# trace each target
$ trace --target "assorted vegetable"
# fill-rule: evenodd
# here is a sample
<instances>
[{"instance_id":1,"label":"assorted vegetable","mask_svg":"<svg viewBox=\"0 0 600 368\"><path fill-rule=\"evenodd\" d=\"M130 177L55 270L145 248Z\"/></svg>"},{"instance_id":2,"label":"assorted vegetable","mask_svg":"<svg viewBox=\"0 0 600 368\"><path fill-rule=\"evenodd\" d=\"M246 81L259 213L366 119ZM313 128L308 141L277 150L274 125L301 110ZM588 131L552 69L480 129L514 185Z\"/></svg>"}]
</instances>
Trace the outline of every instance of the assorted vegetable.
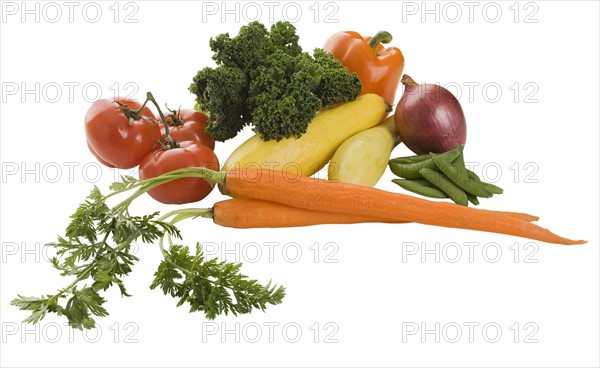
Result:
<instances>
[{"instance_id":1,"label":"assorted vegetable","mask_svg":"<svg viewBox=\"0 0 600 368\"><path fill-rule=\"evenodd\" d=\"M111 185L109 194L104 196L96 186L74 213L64 235L48 245L57 251L51 265L74 280L54 293L37 297L18 296L10 303L32 314L24 321L36 324L49 313L65 316L72 328L94 328L95 318L108 315L102 293L115 285L123 296L129 296L123 281L139 260L132 252L134 242L157 243L163 256L150 287L178 299L177 306L187 304L191 312L202 311L210 320L221 314L244 314L281 303L286 290L269 282L264 285L240 273L241 264L206 259L198 242L194 251L174 240L183 238L176 224L186 219L209 218L217 225L234 228L273 228L371 222L396 224L409 222L517 236L545 242L569 245L586 243L561 237L533 223L539 218L525 213L485 210L468 207L468 202L478 206L480 199L503 193L501 188L483 181L466 167L463 154L466 137L466 122L461 106L449 91L432 83L419 85L406 75L401 78L405 89L393 115L388 118L405 62L401 51L394 47L385 48L380 44L392 41L388 31L364 38L355 32L340 32L328 38L323 49L315 49L312 55L302 51L295 27L288 22L276 22L269 30L256 21L242 27L235 38L226 33L209 40L216 67L206 67L197 72L189 89L197 97L195 109L168 110L165 114L149 91L143 104L128 99L100 100L91 105L85 117L86 143L92 155L109 168L126 169L139 166L139 179L127 176ZM216 202L212 208L178 208L165 214L131 215L129 206L145 193L164 204L182 204L203 200L216 185L233 198ZM219 172L219 161L214 152L215 142L230 139L249 124L256 134L234 150ZM391 180L402 188L422 196L439 199L450 198L454 203L434 201L374 188L388 166L398 179ZM394 148L401 141L417 155L389 159ZM110 208L107 200L131 190L130 196ZM310 178L328 163L329 180ZM146 106L149 102L157 109L157 116Z\"/></svg>"},{"instance_id":2,"label":"assorted vegetable","mask_svg":"<svg viewBox=\"0 0 600 368\"><path fill-rule=\"evenodd\" d=\"M160 108L152 93L148 92L147 97L142 105L130 100L101 100L93 104L86 116L86 129L89 149L100 162L112 168L130 168L138 166L140 179L148 179L176 169L188 167L206 167L215 170L219 170L219 162L213 151L214 139L205 131L206 117L202 114L193 110L170 110L166 116ZM181 204L195 202L204 198L212 191L213 187L203 179L182 179L150 190L149 195L159 202L167 204ZM91 138L99 148L111 155L112 161L105 161L90 143ZM154 104L158 111L160 119L156 119L147 106L148 102ZM120 162L119 155L123 157Z\"/></svg>"},{"instance_id":3,"label":"assorted vegetable","mask_svg":"<svg viewBox=\"0 0 600 368\"><path fill-rule=\"evenodd\" d=\"M470 202L475 205L479 204L478 197L489 198L496 194L503 194L503 189L489 183L483 182L476 174L465 167L463 152L464 146L460 145L456 148L442 154L431 153L408 157L401 157L390 160L389 165L391 172L404 179L396 179L392 181L407 190L420 195L432 198L449 198L458 204L466 206Z\"/></svg>"},{"instance_id":4,"label":"assorted vegetable","mask_svg":"<svg viewBox=\"0 0 600 368\"><path fill-rule=\"evenodd\" d=\"M116 168L114 165L106 161L99 156L91 146L88 140L87 145L87 146L89 150L92 154L98 161L99 162L106 166L110 168Z\"/></svg>"},{"instance_id":5,"label":"assorted vegetable","mask_svg":"<svg viewBox=\"0 0 600 368\"><path fill-rule=\"evenodd\" d=\"M141 180L152 178L177 169L188 167L205 167L214 170L219 170L219 163L217 158L213 151L208 147L199 142L189 141L180 142L178 147L149 153L142 161L139 168L139 176ZM198 201L206 197L212 191L213 186L203 179L195 178L185 178L164 184L150 190L148 194L157 201L167 204L184 204Z\"/></svg>"},{"instance_id":6,"label":"assorted vegetable","mask_svg":"<svg viewBox=\"0 0 600 368\"><path fill-rule=\"evenodd\" d=\"M347 224L372 222L385 223L403 223L407 221L399 221L387 218L381 218L364 215L357 215L335 212L317 211L285 205L275 202L253 199L240 199L234 198L215 203L212 209L190 209L191 213L195 213L199 217L212 218L215 224L222 226L236 228L274 228L307 226L323 224ZM522 213L496 211L492 212L528 222L537 221L538 217Z\"/></svg>"},{"instance_id":7,"label":"assorted vegetable","mask_svg":"<svg viewBox=\"0 0 600 368\"><path fill-rule=\"evenodd\" d=\"M430 201L401 194L394 193L359 185L332 182L327 180L297 176L290 177L289 173L265 169L232 169L224 175L215 176L211 173L207 174L220 184L224 184L226 191L236 196L276 202L287 205L312 210L371 216L397 221L407 221L430 225L476 230L517 236L552 243L570 245L586 243L581 240L571 240L558 236L543 228L515 217L453 204ZM202 168L197 171L207 172Z\"/></svg>"},{"instance_id":8,"label":"assorted vegetable","mask_svg":"<svg viewBox=\"0 0 600 368\"><path fill-rule=\"evenodd\" d=\"M408 179L419 179L423 178L418 171L425 168L430 169L436 169L436 165L432 158L431 154L423 154L421 155L395 158L389 161L390 170L397 176ZM452 162L458 159L459 161L464 147L462 145L452 150L444 153L444 158L449 161Z\"/></svg>"},{"instance_id":9,"label":"assorted vegetable","mask_svg":"<svg viewBox=\"0 0 600 368\"><path fill-rule=\"evenodd\" d=\"M64 275L76 277L71 283L52 294L33 297L18 295L10 304L32 313L24 322L37 323L49 313L67 317L69 326L78 329L95 328L94 316L102 317L109 315L104 306L106 299L99 294L114 286L118 287L121 296L130 297L122 279L131 273L133 265L139 261L135 253L135 244L139 242L148 243L158 241L163 258L150 285L152 289L159 288L166 294L178 299L177 307L187 303L191 312L202 311L210 320L221 314L246 314L255 309L264 310L267 305L280 304L285 294L285 288L269 283L262 285L239 272L241 265L205 258L198 242L195 246L195 255L185 246L175 243L172 239L181 239L181 235L175 224L187 218L196 217L196 213L187 214L185 210L176 210L160 217L158 212L141 216L131 215L129 209L134 200L156 186L156 182L164 182L167 176L140 181L132 177L124 177L123 181L114 183L109 194L104 196L96 186L73 214L64 235L58 237L57 242L46 244L56 250L56 256L52 258L52 265ZM106 202L114 196L133 189L138 189L135 193L110 209ZM165 240L170 244L168 248L164 247ZM186 176L176 180L187 180Z\"/></svg>"},{"instance_id":10,"label":"assorted vegetable","mask_svg":"<svg viewBox=\"0 0 600 368\"><path fill-rule=\"evenodd\" d=\"M97 157L101 163L113 168L128 169L138 166L145 155L152 150L154 146L160 138L160 129L155 122L154 114L146 107L133 100L125 99L110 100L106 99L100 99L92 104L85 116L85 130L88 146L93 155Z\"/></svg>"},{"instance_id":11,"label":"assorted vegetable","mask_svg":"<svg viewBox=\"0 0 600 368\"><path fill-rule=\"evenodd\" d=\"M180 109L177 111L173 111L165 117L166 119L170 135L173 139L179 142L188 141L194 141L199 142L211 149L214 150L215 142L212 136L205 130L208 123L208 118L200 112L192 109ZM166 136L164 124L162 121L158 123L161 128L161 135Z\"/></svg>"},{"instance_id":12,"label":"assorted vegetable","mask_svg":"<svg viewBox=\"0 0 600 368\"><path fill-rule=\"evenodd\" d=\"M365 130L354 135L342 143L333 156L328 166L328 177L330 180L369 186L375 186L385 172L393 148L400 142L394 124L394 117L390 116L378 125L372 128Z\"/></svg>"},{"instance_id":13,"label":"assorted vegetable","mask_svg":"<svg viewBox=\"0 0 600 368\"><path fill-rule=\"evenodd\" d=\"M233 198L215 203L212 209L198 209L199 217L212 217L215 224L222 226L236 228L274 228L308 226L322 224L348 224L372 222L393 222L400 223L404 221L393 221L383 218L374 217L366 215L357 215L333 212L307 210L307 209L289 206L274 202L252 199L237 199Z\"/></svg>"},{"instance_id":14,"label":"assorted vegetable","mask_svg":"<svg viewBox=\"0 0 600 368\"><path fill-rule=\"evenodd\" d=\"M373 94L367 94L359 97L355 100L324 111L319 112L310 124L306 133L299 138L290 138L279 141L263 141L258 134L253 136L237 148L223 165L223 169L252 167L269 168L287 171L305 176L311 176L325 166L343 142L357 133L377 125L381 120L386 112L387 106L381 97Z\"/></svg>"},{"instance_id":15,"label":"assorted vegetable","mask_svg":"<svg viewBox=\"0 0 600 368\"><path fill-rule=\"evenodd\" d=\"M392 41L392 35L386 31L378 32L374 37L363 37L358 32L346 31L333 34L327 39L323 47L324 50L332 54L339 60L352 72L356 73L362 85L362 94L373 93L383 97L387 103L394 104L397 89L404 66L404 58L402 52L396 47L383 48L382 44L387 44Z\"/></svg>"},{"instance_id":16,"label":"assorted vegetable","mask_svg":"<svg viewBox=\"0 0 600 368\"><path fill-rule=\"evenodd\" d=\"M303 136L310 122L321 108L353 100L358 96L361 90L361 84L356 74L350 73L334 56L316 48L312 56L301 49L295 27L290 22L277 22L268 30L257 21L241 27L237 36L232 38L226 33L210 39L210 47L214 54L213 59L218 65L214 68L208 67L201 69L193 79L190 90L195 95L199 108L210 116L206 130L218 141L224 141L233 137L247 125L253 125L253 130L265 141Z\"/></svg>"},{"instance_id":17,"label":"assorted vegetable","mask_svg":"<svg viewBox=\"0 0 600 368\"><path fill-rule=\"evenodd\" d=\"M435 84L418 84L407 75L403 75L402 83L405 87L404 93L396 107L395 114L396 127L399 135L405 145L416 154L432 153L442 153L453 149L466 142L466 122L464 114L459 102L447 89Z\"/></svg>"},{"instance_id":18,"label":"assorted vegetable","mask_svg":"<svg viewBox=\"0 0 600 368\"><path fill-rule=\"evenodd\" d=\"M38 297L17 296L10 304L33 313L24 321L36 323L52 312L66 316L72 328L92 328L96 325L93 316L106 316L109 312L102 306L106 301L99 293L116 284L123 296L129 296L122 279L131 272L131 266L139 260L132 252L132 244L140 239L148 243L158 240L164 258L155 274L151 288L160 287L164 293L179 299L178 306L188 302L191 311L202 311L211 319L222 313L244 314L258 308L264 310L267 304L279 304L286 293L283 288L272 286L270 282L263 286L239 273L240 265L204 259L201 247L197 243L195 255L191 255L187 247L172 243L172 237L180 238L180 233L174 224L185 219L202 216L231 227L247 228L255 224L259 227L301 226L322 223L352 223L356 221L410 222L499 233L566 245L581 244L586 241L566 239L529 222L538 218L524 214L479 210L454 204L434 202L362 186L292 175L281 171L262 169L234 169L223 173L202 168L186 168L173 171L154 178L142 181L127 177L111 186L112 192L104 197L96 187L74 214L64 236L49 245L57 249L57 257L52 259L52 265L66 275L77 276L74 281L54 294ZM227 191L238 196L255 200L251 202L218 203L213 210L183 209L173 211L160 217L158 212L144 216L131 216L128 208L136 198L158 186L189 178L200 178L225 187ZM112 208L107 207L106 200L117 194L136 189L133 195ZM266 222L257 222L247 205L256 206ZM91 278L92 286L79 285ZM170 243L169 249L164 248L165 237ZM288 208L281 205L297 208L282 214ZM229 295L230 290L235 297L235 302ZM59 303L63 299L68 299L66 304Z\"/></svg>"}]
</instances>

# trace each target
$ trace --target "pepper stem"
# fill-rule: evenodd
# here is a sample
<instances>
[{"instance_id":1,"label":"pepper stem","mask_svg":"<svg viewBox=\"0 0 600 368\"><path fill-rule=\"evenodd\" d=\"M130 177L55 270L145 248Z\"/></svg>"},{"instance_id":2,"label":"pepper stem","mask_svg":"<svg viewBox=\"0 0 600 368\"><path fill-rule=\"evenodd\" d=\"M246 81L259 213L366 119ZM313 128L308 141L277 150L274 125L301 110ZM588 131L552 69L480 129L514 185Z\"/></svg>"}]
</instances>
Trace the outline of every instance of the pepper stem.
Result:
<instances>
[{"instance_id":1,"label":"pepper stem","mask_svg":"<svg viewBox=\"0 0 600 368\"><path fill-rule=\"evenodd\" d=\"M392 36L389 32L385 31L380 31L371 38L368 42L369 46L373 49L376 50L376 46L380 43L386 44L392 41L393 37Z\"/></svg>"}]
</instances>

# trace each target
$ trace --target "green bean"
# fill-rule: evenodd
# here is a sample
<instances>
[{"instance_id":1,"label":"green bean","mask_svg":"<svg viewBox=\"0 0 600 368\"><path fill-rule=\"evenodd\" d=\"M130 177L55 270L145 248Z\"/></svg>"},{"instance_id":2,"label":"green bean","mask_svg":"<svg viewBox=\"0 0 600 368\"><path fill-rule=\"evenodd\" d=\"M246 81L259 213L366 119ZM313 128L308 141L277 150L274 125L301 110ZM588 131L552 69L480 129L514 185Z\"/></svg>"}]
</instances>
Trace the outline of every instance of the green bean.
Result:
<instances>
[{"instance_id":1,"label":"green bean","mask_svg":"<svg viewBox=\"0 0 600 368\"><path fill-rule=\"evenodd\" d=\"M422 178L418 171L424 168L435 170L436 166L432 159L428 159L420 162L407 164L389 163L389 168L396 176L407 179L415 179Z\"/></svg>"},{"instance_id":2,"label":"green bean","mask_svg":"<svg viewBox=\"0 0 600 368\"><path fill-rule=\"evenodd\" d=\"M479 202L478 197L470 193L466 193L468 201L474 205L479 205Z\"/></svg>"},{"instance_id":3,"label":"green bean","mask_svg":"<svg viewBox=\"0 0 600 368\"><path fill-rule=\"evenodd\" d=\"M485 188L485 189L494 194L501 194L503 193L503 189L493 184L485 182L482 182L482 183Z\"/></svg>"},{"instance_id":4,"label":"green bean","mask_svg":"<svg viewBox=\"0 0 600 368\"><path fill-rule=\"evenodd\" d=\"M449 198L446 194L440 190L432 186L427 182L428 185L423 184L420 179L394 179L391 181L408 191L431 198Z\"/></svg>"},{"instance_id":5,"label":"green bean","mask_svg":"<svg viewBox=\"0 0 600 368\"><path fill-rule=\"evenodd\" d=\"M465 192L459 187L452 182L444 175L436 171L426 168L424 168L419 171L420 175L443 192L456 203L460 205L467 206L468 204L468 200Z\"/></svg>"},{"instance_id":6,"label":"green bean","mask_svg":"<svg viewBox=\"0 0 600 368\"><path fill-rule=\"evenodd\" d=\"M451 181L463 190L479 197L489 198L493 195L479 182L469 179L467 169L463 167L458 167L447 160L441 155L432 154L432 159L440 171Z\"/></svg>"},{"instance_id":7,"label":"green bean","mask_svg":"<svg viewBox=\"0 0 600 368\"><path fill-rule=\"evenodd\" d=\"M411 163L407 163L403 164L390 161L389 166L391 171L397 176L408 179L416 179L421 178L419 171L424 168L435 170L437 167L432 158L430 158L417 162ZM439 156L443 157L451 162L461 155L463 147L461 145L455 149L444 153L439 155ZM430 157L434 154L429 154Z\"/></svg>"},{"instance_id":8,"label":"green bean","mask_svg":"<svg viewBox=\"0 0 600 368\"><path fill-rule=\"evenodd\" d=\"M428 154L424 154L412 156L408 156L400 157L389 160L389 163L406 164L408 164L420 162L425 160L431 158L430 154L426 153Z\"/></svg>"},{"instance_id":9,"label":"green bean","mask_svg":"<svg viewBox=\"0 0 600 368\"><path fill-rule=\"evenodd\" d=\"M453 164L459 167L464 167L465 165L464 156L462 152L461 153L456 159L452 161Z\"/></svg>"},{"instance_id":10,"label":"green bean","mask_svg":"<svg viewBox=\"0 0 600 368\"><path fill-rule=\"evenodd\" d=\"M482 181L477 174L472 171L468 169L465 169L467 173L468 178L471 180L482 184L485 189L489 192L493 194L503 194L503 189L493 184L485 182ZM454 165L456 162L455 160Z\"/></svg>"},{"instance_id":11,"label":"green bean","mask_svg":"<svg viewBox=\"0 0 600 368\"><path fill-rule=\"evenodd\" d=\"M432 184L428 181L425 179L421 178L419 179L409 179L410 181L415 182L421 185L426 186L428 187L437 189L437 187L436 186Z\"/></svg>"},{"instance_id":12,"label":"green bean","mask_svg":"<svg viewBox=\"0 0 600 368\"><path fill-rule=\"evenodd\" d=\"M479 182L481 181L479 177L472 171L466 168L465 162L464 160L464 156L461 152L461 155L456 158L452 163L456 166L460 168L460 167L464 167L467 173L469 179Z\"/></svg>"},{"instance_id":13,"label":"green bean","mask_svg":"<svg viewBox=\"0 0 600 368\"><path fill-rule=\"evenodd\" d=\"M466 169L469 180L470 179L477 182L482 183L482 184L486 190L493 194L503 194L503 189L493 184L481 181L481 180L477 174L470 170Z\"/></svg>"},{"instance_id":14,"label":"green bean","mask_svg":"<svg viewBox=\"0 0 600 368\"><path fill-rule=\"evenodd\" d=\"M468 178L472 180L477 182L481 182L481 180L477 174L470 170L465 168L465 169L467 173Z\"/></svg>"}]
</instances>

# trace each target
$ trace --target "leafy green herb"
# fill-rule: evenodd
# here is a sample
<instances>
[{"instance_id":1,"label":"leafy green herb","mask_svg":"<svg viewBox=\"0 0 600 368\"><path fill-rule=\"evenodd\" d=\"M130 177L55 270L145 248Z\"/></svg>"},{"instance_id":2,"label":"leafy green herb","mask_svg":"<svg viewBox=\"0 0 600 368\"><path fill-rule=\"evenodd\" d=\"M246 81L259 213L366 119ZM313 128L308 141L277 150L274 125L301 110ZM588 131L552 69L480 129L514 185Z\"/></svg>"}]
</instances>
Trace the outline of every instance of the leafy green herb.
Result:
<instances>
[{"instance_id":1,"label":"leafy green herb","mask_svg":"<svg viewBox=\"0 0 600 368\"><path fill-rule=\"evenodd\" d=\"M249 280L246 276L239 273L241 264L219 262L215 259L205 260L201 246L197 243L195 255L190 254L188 248L180 245L172 245L169 250L165 252L165 258L161 263L150 287L154 289L159 286L165 294L179 299L178 306L188 303L190 307L190 312L203 311L209 319L213 319L218 315L231 313L235 315L248 313L254 308L265 309L267 304L280 304L286 292L282 287L277 288L269 283L263 287L255 280Z\"/></svg>"},{"instance_id":2,"label":"leafy green herb","mask_svg":"<svg viewBox=\"0 0 600 368\"><path fill-rule=\"evenodd\" d=\"M349 71L332 55L320 49L315 49L313 55L302 51L295 26L288 22L277 22L268 30L264 25L255 21L241 27L237 36L232 38L227 33L211 38L210 45L217 67L206 67L197 72L189 88L196 97L198 108L209 115L209 123L206 129L218 142L232 138L247 125L251 125L263 140L278 140L291 137L299 137L306 132L308 125L319 109L353 100L360 94L362 86L356 74Z\"/></svg>"},{"instance_id":3,"label":"leafy green herb","mask_svg":"<svg viewBox=\"0 0 600 368\"><path fill-rule=\"evenodd\" d=\"M231 313L235 315L249 313L255 308L264 310L268 304L280 304L285 294L283 286L275 287L269 282L264 286L240 273L241 264L228 263L205 258L200 243L196 244L195 254L190 254L188 247L171 243L173 238L181 239L180 233L174 224L182 220L203 215L196 210L175 210L161 217L158 212L141 216L130 215L128 208L132 201L156 185L174 179L164 176L141 181L131 177L123 177L121 182L111 184L111 194L104 196L96 186L71 217L64 236L59 236L57 242L46 244L56 249L56 255L51 261L53 267L61 271L61 276L76 277L69 285L52 294L39 297L28 297L19 295L10 303L22 310L31 311L31 315L23 321L36 324L49 313L67 317L70 327L81 329L95 328L94 316L103 317L109 315L103 304L107 301L99 294L115 285L119 288L121 295L129 297L122 279L132 271L132 266L140 260L132 253L135 242L151 243L158 241L164 257L156 273L151 288L160 287L164 293L179 299L178 306L189 302L191 312L203 311L208 319L213 319L218 315ZM124 201L112 208L107 207L106 200L114 195L137 188L136 192ZM166 237L171 245L168 251L162 247Z\"/></svg>"}]
</instances>

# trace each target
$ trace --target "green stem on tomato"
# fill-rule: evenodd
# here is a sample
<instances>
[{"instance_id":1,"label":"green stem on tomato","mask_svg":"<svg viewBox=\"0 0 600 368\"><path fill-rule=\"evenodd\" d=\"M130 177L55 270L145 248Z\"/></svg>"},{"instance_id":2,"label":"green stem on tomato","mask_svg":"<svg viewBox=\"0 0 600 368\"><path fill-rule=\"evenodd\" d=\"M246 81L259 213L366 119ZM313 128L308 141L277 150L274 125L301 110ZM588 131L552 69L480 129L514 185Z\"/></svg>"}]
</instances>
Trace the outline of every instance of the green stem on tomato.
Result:
<instances>
[{"instance_id":1,"label":"green stem on tomato","mask_svg":"<svg viewBox=\"0 0 600 368\"><path fill-rule=\"evenodd\" d=\"M154 104L157 109L162 122L165 129L165 133L167 142L169 148L176 148L180 147L178 142L177 142L171 137L169 129L169 125L159 105L151 92L147 92L147 96L144 105L149 101L150 101Z\"/></svg>"},{"instance_id":2,"label":"green stem on tomato","mask_svg":"<svg viewBox=\"0 0 600 368\"><path fill-rule=\"evenodd\" d=\"M117 104L123 110L123 114L128 118L128 122L130 126L132 126L135 119L137 119L143 117L149 118L151 120L155 123L157 122L152 118L145 115L140 114L141 110L144 108L148 101L147 99L142 105L141 105L139 109L135 110L133 110L127 106L127 105L120 102L115 99L113 102Z\"/></svg>"},{"instance_id":3,"label":"green stem on tomato","mask_svg":"<svg viewBox=\"0 0 600 368\"><path fill-rule=\"evenodd\" d=\"M142 105L136 110L130 110L131 112L135 114L139 114L140 113L142 109L144 109L147 104L149 100L147 98Z\"/></svg>"},{"instance_id":4,"label":"green stem on tomato","mask_svg":"<svg viewBox=\"0 0 600 368\"><path fill-rule=\"evenodd\" d=\"M183 125L183 121L180 117L181 112L181 108L180 106L178 110L173 110L169 109L167 105L165 104L166 109L171 113L167 116L171 117L171 119L168 125L171 126L181 126Z\"/></svg>"},{"instance_id":5,"label":"green stem on tomato","mask_svg":"<svg viewBox=\"0 0 600 368\"><path fill-rule=\"evenodd\" d=\"M157 109L161 120L165 129L166 140L168 147L161 143L162 148L165 149L178 148L179 144L171 136L169 130L169 125L159 105L155 99L152 93L149 91L146 96L146 99L142 105L138 109L134 110L131 109L125 105L117 101L114 101L120 106L124 109L124 113L129 119L130 126L132 124L134 119L140 116L140 113L145 106L146 106L148 102L152 102Z\"/></svg>"}]
</instances>

